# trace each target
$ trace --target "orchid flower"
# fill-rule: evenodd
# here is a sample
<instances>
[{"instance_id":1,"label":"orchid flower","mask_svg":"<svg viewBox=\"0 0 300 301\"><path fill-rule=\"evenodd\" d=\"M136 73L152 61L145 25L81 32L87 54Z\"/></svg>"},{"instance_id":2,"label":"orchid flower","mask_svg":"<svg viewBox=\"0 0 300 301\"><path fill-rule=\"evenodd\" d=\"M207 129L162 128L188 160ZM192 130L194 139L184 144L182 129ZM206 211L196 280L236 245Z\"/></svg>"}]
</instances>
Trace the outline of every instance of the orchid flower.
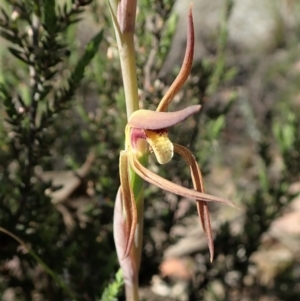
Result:
<instances>
[{"instance_id":1,"label":"orchid flower","mask_svg":"<svg viewBox=\"0 0 300 301\"><path fill-rule=\"evenodd\" d=\"M184 197L195 199L199 216L208 244L211 262L214 254L214 249L210 219L207 202L217 202L234 206L229 200L204 193L202 177L199 166L191 152L183 146L171 142L168 137L168 128L183 121L200 110L200 105L189 106L179 111L173 112L167 112L168 107L176 94L181 88L187 79L191 70L194 51L194 32L192 10L189 11L187 45L183 64L177 77L164 96L155 111L140 109L137 90L137 81L134 48L134 31L137 0L107 0L110 10L115 31L120 58L128 121L125 130L125 148L120 154L119 168L121 184L116 197L114 216L114 238L118 257L123 273L127 301L138 301L138 275L141 257L142 241L144 200L143 195L143 181L148 182L162 189ZM185 161L190 169L193 185L193 189L178 185L152 172L146 167L149 153L154 153L159 164L166 164L172 159L174 152L180 155Z\"/></svg>"},{"instance_id":2,"label":"orchid flower","mask_svg":"<svg viewBox=\"0 0 300 301\"><path fill-rule=\"evenodd\" d=\"M190 72L193 58L194 39L193 19L191 9L189 15L188 38L187 47L183 64L180 72L176 79L167 92L155 111L145 110L141 109L133 112L128 121L125 132L125 150L121 151L120 158L120 178L121 184L120 189L121 193L123 213L126 217L124 257L128 257L133 241L137 223L137 215L136 202L130 181L130 172L131 168L140 178L162 189L176 194L185 197L191 198L196 200L198 214L207 240L210 253L210 260L212 261L214 253L213 241L209 214L207 202L217 202L232 205L231 202L225 199L209 195L204 193L203 183L201 173L198 165L192 153L185 147L171 142L168 137L168 128L183 121L200 110L201 106L197 105L189 106L182 110L174 112L164 112L167 108L173 97L185 82ZM185 161L190 168L194 189L190 189L171 182L147 169L140 161L144 154L139 151L138 144L141 139L146 141L149 146L149 150L155 154L157 161L161 164L166 164L172 159L174 152L180 155Z\"/></svg>"}]
</instances>

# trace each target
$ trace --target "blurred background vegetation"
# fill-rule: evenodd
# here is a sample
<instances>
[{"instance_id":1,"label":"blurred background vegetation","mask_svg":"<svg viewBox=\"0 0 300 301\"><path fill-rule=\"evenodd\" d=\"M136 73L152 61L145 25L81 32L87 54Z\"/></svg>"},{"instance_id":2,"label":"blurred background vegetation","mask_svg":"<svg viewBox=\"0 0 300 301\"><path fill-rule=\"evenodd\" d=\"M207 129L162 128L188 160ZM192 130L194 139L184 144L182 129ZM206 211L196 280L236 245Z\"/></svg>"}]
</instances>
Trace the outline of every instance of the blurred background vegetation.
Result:
<instances>
[{"instance_id":1,"label":"blurred background vegetation","mask_svg":"<svg viewBox=\"0 0 300 301\"><path fill-rule=\"evenodd\" d=\"M298 196L300 189L300 6L297 0L224 1L218 0L198 0L193 2L197 40L193 70L186 86L175 98L172 111L187 104L202 104L202 113L170 131L171 139L192 149L203 171L207 192L231 199L241 208L237 210L218 205L211 208L216 250L215 261L209 264L209 255L196 213L194 202L147 186L146 194L144 251L140 275L140 293L144 300L225 300L294 301L300 298L300 200ZM118 172L118 156L123 144L126 115L117 50L106 2L102 0L45 1L35 0L0 0L0 218L0 297L2 301L123 300L122 283L112 237L112 220L115 195L119 185ZM141 107L154 109L178 71L185 45L186 19L189 0L138 1L136 48ZM188 168L177 157L166 167L160 169L160 173L175 182L191 185ZM156 162L151 157L149 166L157 172ZM17 241L4 231L9 231L23 241Z\"/></svg>"}]
</instances>

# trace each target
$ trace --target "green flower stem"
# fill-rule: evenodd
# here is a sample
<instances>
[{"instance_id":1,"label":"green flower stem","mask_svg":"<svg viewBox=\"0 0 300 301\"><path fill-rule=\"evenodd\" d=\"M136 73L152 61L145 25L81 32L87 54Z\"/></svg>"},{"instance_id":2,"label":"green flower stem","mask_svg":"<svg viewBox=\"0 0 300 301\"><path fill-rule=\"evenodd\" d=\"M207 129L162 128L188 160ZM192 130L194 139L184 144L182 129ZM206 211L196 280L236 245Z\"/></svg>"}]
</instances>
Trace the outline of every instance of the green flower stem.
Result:
<instances>
[{"instance_id":1,"label":"green flower stem","mask_svg":"<svg viewBox=\"0 0 300 301\"><path fill-rule=\"evenodd\" d=\"M121 67L125 97L127 116L128 119L134 111L139 110L138 91L137 78L134 45L134 32L128 31L122 34L117 18L117 6L120 1L112 0L108 2L114 27L118 48L120 59Z\"/></svg>"},{"instance_id":2,"label":"green flower stem","mask_svg":"<svg viewBox=\"0 0 300 301\"><path fill-rule=\"evenodd\" d=\"M134 52L134 43L133 38L134 38L132 33L124 33L121 40L118 44L121 66L126 105L127 117L128 119L134 111L139 110L138 92L135 57Z\"/></svg>"},{"instance_id":3,"label":"green flower stem","mask_svg":"<svg viewBox=\"0 0 300 301\"><path fill-rule=\"evenodd\" d=\"M108 2L112 18L115 31L119 54L123 80L126 106L127 118L129 118L133 112L139 109L138 90L136 68L134 45L134 31L121 32L117 17L117 8L119 1L117 0L109 0ZM136 228L135 237L130 253L130 257L134 261L134 265L136 268L136 273L131 280L131 285L125 285L126 299L128 301L139 301L138 290L139 285L138 282L138 274L140 266L142 246L143 232L144 206L143 180L130 168L130 183L135 197L138 217L138 223ZM147 161L147 155L146 142L139 143L138 150L142 153L141 162L146 165Z\"/></svg>"}]
</instances>

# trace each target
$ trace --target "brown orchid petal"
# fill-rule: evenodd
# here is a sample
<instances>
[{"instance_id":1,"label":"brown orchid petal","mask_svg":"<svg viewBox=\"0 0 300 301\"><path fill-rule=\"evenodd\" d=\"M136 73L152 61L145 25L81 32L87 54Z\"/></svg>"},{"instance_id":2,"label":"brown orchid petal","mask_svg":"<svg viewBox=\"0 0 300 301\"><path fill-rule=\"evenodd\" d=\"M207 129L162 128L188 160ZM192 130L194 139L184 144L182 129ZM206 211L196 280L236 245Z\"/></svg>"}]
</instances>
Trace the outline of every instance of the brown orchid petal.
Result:
<instances>
[{"instance_id":1,"label":"brown orchid petal","mask_svg":"<svg viewBox=\"0 0 300 301\"><path fill-rule=\"evenodd\" d=\"M125 210L126 218L126 232L125 230L126 238L126 243L124 255L124 259L128 256L133 242L135 231L137 223L137 212L136 205L133 192L130 183L128 173L129 175L128 168L128 157L126 151L121 151L120 156L120 164L119 164L121 187L122 205Z\"/></svg>"},{"instance_id":2,"label":"brown orchid petal","mask_svg":"<svg viewBox=\"0 0 300 301\"><path fill-rule=\"evenodd\" d=\"M157 130L167 128L174 125L179 123L186 119L193 114L197 113L201 107L200 105L193 105L179 111L171 112L160 112L148 110L138 110L133 113L130 117L128 123L130 127L148 130Z\"/></svg>"},{"instance_id":3,"label":"brown orchid petal","mask_svg":"<svg viewBox=\"0 0 300 301\"><path fill-rule=\"evenodd\" d=\"M186 148L178 144L174 144L174 151L180 155L186 162L190 167L194 189L200 192L204 192L204 187L201 172L199 167L192 153ZM214 246L212 232L211 228L210 217L207 202L199 201L197 199L197 209L205 236L207 240L210 253L210 261L212 262L214 255Z\"/></svg>"},{"instance_id":4,"label":"brown orchid petal","mask_svg":"<svg viewBox=\"0 0 300 301\"><path fill-rule=\"evenodd\" d=\"M178 185L167 180L152 172L146 168L142 165L134 154L130 153L128 155L129 162L131 166L138 175L146 181L162 189L187 198L196 199L203 201L223 203L231 206L236 207L231 201L218 197L203 193Z\"/></svg>"},{"instance_id":5,"label":"brown orchid petal","mask_svg":"<svg viewBox=\"0 0 300 301\"><path fill-rule=\"evenodd\" d=\"M189 11L188 22L188 26L187 43L184 60L180 71L175 80L166 93L160 102L156 110L161 112L166 111L170 103L176 94L181 88L187 79L190 73L192 65L194 52L194 29L192 11L192 5Z\"/></svg>"}]
</instances>

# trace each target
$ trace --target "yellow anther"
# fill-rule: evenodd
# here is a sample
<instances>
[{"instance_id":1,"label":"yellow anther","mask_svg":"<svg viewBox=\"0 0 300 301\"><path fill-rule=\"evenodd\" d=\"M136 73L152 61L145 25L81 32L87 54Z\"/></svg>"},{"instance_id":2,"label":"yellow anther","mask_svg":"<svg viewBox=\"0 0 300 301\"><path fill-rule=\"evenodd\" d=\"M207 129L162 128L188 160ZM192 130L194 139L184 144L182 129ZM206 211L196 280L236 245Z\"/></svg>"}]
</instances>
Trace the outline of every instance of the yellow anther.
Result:
<instances>
[{"instance_id":1,"label":"yellow anther","mask_svg":"<svg viewBox=\"0 0 300 301\"><path fill-rule=\"evenodd\" d=\"M165 130L159 130L155 131L149 130L145 130L146 137L147 141L151 147L159 163L162 164L168 163L172 158L173 156L173 150L174 148L172 142L169 140L167 131Z\"/></svg>"}]
</instances>

